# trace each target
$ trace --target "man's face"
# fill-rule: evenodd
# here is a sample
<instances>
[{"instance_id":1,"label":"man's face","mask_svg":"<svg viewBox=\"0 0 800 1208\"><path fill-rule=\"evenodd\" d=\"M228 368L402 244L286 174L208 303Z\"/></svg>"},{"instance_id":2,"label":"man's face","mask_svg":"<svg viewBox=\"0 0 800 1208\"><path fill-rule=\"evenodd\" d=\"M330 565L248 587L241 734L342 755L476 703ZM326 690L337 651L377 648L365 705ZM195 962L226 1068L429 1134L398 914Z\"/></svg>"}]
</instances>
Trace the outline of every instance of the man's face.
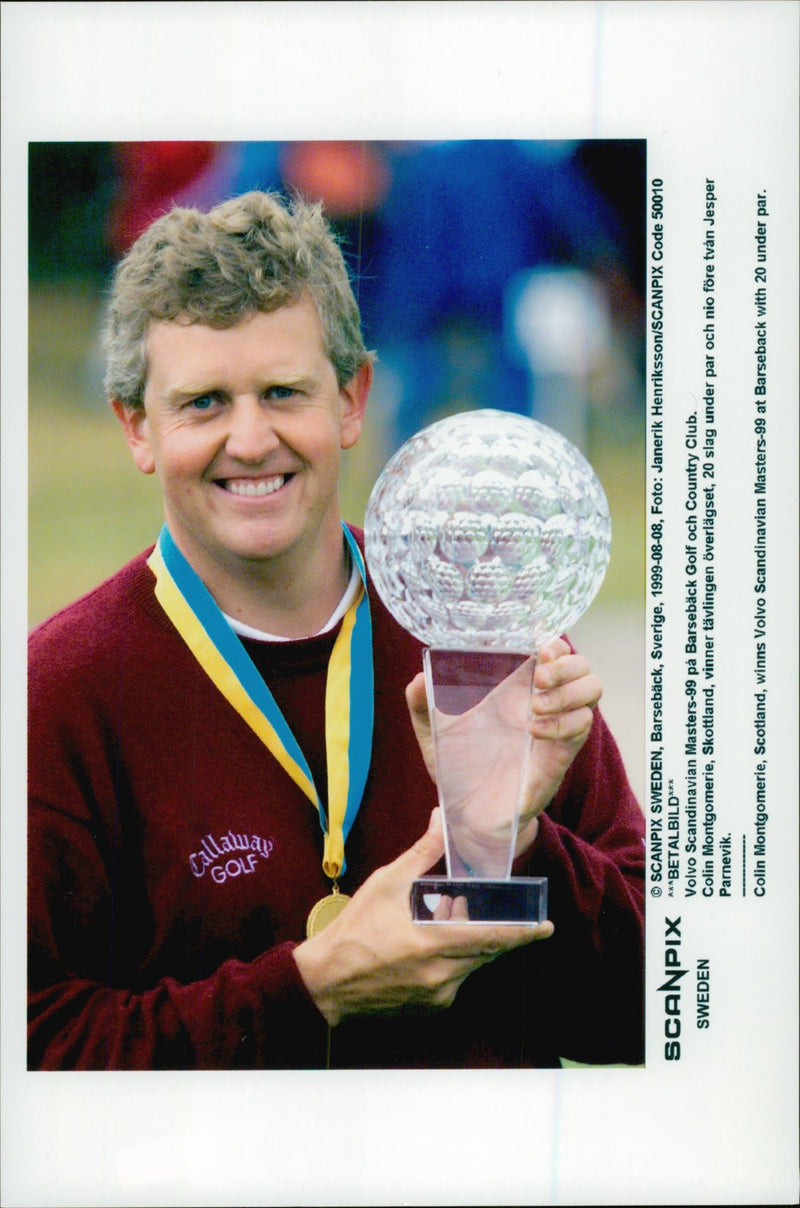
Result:
<instances>
[{"instance_id":1,"label":"man's face","mask_svg":"<svg viewBox=\"0 0 800 1208\"><path fill-rule=\"evenodd\" d=\"M230 329L215 329L199 324L153 322L148 335L148 369L143 412L115 405L139 469L158 475L164 496L165 516L174 540L201 577L212 580L288 554L312 559L326 549L342 549L337 488L341 451L358 440L372 371L367 365L341 390L326 353L317 309L311 297L305 294L297 304L255 314Z\"/></svg>"}]
</instances>

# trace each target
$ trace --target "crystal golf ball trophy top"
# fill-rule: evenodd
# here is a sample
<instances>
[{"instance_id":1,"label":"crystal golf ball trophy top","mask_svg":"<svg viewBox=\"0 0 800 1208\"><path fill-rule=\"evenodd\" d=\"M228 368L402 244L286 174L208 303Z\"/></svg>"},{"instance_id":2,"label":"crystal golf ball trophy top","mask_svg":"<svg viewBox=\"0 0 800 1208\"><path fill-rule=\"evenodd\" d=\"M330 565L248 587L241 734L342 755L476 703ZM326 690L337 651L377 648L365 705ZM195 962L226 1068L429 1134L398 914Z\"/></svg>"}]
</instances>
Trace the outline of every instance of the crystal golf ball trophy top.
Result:
<instances>
[{"instance_id":1,"label":"crystal golf ball trophy top","mask_svg":"<svg viewBox=\"0 0 800 1208\"><path fill-rule=\"evenodd\" d=\"M519 825L525 826L531 755L530 719L536 651L573 624L591 604L603 580L610 552L610 518L605 494L591 467L579 450L557 432L527 417L488 409L454 415L418 432L389 460L372 491L365 517L366 559L379 596L400 624L425 644L424 665L438 790L444 823L447 876L415 882L411 908L417 922L537 922L546 917L546 879L511 876Z\"/></svg>"}]
</instances>

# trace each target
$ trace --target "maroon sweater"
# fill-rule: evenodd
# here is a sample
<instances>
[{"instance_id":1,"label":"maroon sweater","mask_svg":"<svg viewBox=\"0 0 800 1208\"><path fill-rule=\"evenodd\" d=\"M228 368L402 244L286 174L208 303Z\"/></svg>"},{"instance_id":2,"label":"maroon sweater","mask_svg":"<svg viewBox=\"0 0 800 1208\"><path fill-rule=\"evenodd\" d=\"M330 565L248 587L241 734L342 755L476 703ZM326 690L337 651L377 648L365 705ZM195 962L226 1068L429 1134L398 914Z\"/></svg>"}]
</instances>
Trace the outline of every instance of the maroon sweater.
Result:
<instances>
[{"instance_id":1,"label":"maroon sweater","mask_svg":"<svg viewBox=\"0 0 800 1208\"><path fill-rule=\"evenodd\" d=\"M331 889L321 870L321 834L315 810L201 670L154 597L154 580L142 554L101 587L39 626L30 641L29 812L29 1066L33 1068L312 1068L324 1065L327 1027L306 990L293 957L311 906ZM348 1019L333 1031L331 1065L341 1067L556 1066L559 1055L589 1062L642 1061L643 925L643 820L605 721L596 713L592 733L542 820L538 838L513 871L547 876L555 937L507 954L468 977L451 1008L443 1013ZM375 656L375 729L371 769L361 809L347 843L343 892L353 892L373 870L395 858L423 833L436 798L411 729L403 689L421 667L421 646L397 625L370 588ZM324 794L324 684L334 633L303 641L246 644L294 731Z\"/></svg>"}]
</instances>

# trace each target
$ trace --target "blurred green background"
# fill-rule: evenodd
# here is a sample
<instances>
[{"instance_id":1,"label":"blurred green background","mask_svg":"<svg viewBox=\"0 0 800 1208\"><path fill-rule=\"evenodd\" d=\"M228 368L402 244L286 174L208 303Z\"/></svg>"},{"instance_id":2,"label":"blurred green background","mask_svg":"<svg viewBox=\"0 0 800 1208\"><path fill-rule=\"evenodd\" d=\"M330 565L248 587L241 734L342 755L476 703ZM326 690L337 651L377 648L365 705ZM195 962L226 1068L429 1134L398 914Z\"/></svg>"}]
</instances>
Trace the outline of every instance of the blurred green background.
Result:
<instances>
[{"instance_id":1,"label":"blurred green background","mask_svg":"<svg viewBox=\"0 0 800 1208\"><path fill-rule=\"evenodd\" d=\"M500 397L493 393L493 356L505 357L510 341L494 342L498 314L453 302L446 291L459 263L475 255L465 292L494 256L484 220L474 254L466 243L440 274L443 283L426 303L419 273L443 238L441 230L404 235L403 258L394 251L392 222L409 222L403 210L392 216L393 181L425 212L435 196L447 232L453 228L452 192L456 185L467 209L476 202L459 177L451 146L342 144L332 161L330 144L308 144L318 157L297 160L298 144L257 144L260 173L237 177L231 166L240 147L230 144L37 144L31 146L29 345L29 624L33 626L108 576L156 538L162 518L158 483L135 470L120 428L103 398L99 337L111 266L142 226L173 200L202 206L245 187L298 187L322 197L348 248L359 252L355 275L369 340L381 357L364 435L345 463L341 497L346 518L360 524L371 487L386 460L408 433L445 412L489 405L525 410L526 399L512 400L520 360L509 359ZM638 229L626 242L617 232L644 222L644 145L611 144L563 147L551 162L537 144L534 160L542 190L551 189L551 210L538 215L539 237L526 248L534 268L551 270L578 270L605 289L606 341L577 370L557 364L557 399L581 390L579 441L607 491L613 522L612 563L596 601L571 635L605 682L603 707L623 752L635 790L643 793L644 501L643 267ZM384 264L402 292L407 255L417 255L411 291L396 319L386 315L386 296L370 304L369 289ZM566 166L589 181L589 191L556 196L553 180L564 181ZM413 383L414 363L427 366L431 404ZM352 190L335 185L347 171L355 172L360 200L354 216ZM156 179L148 180L142 148L158 151ZM175 165L174 149L202 148L193 161ZM532 401L542 403L555 378L545 372ZM414 177L416 155L428 156L427 178ZM491 299L492 281L476 282L476 296ZM499 273L515 268L498 243ZM449 172L446 194L435 175L443 167ZM545 414L534 415L558 426L558 409ZM573 245L564 234L574 225L581 233ZM446 325L430 318L450 307ZM479 164L482 145L465 162ZM509 225L501 207L496 221ZM264 173L274 157L273 177Z\"/></svg>"}]
</instances>

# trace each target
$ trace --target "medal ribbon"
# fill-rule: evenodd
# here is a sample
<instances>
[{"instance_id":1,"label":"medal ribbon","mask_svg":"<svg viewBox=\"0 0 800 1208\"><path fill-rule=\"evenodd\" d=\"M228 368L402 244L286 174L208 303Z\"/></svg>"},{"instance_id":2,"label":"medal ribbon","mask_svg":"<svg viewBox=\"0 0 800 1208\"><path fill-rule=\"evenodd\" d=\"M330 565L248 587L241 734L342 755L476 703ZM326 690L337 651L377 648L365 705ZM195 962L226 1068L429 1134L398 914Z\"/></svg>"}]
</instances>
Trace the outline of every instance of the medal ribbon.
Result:
<instances>
[{"instance_id":1,"label":"medal ribbon","mask_svg":"<svg viewBox=\"0 0 800 1208\"><path fill-rule=\"evenodd\" d=\"M362 580L360 593L345 615L329 661L325 702L326 754L328 778L328 806L327 815L306 760L275 699L237 635L233 632L207 588L187 561L164 526L148 563L156 578L155 596L202 668L318 811L324 836L323 871L335 881L345 870L345 843L361 802L370 764L373 727L373 671L371 622L363 557L352 534L343 523L343 533Z\"/></svg>"}]
</instances>

